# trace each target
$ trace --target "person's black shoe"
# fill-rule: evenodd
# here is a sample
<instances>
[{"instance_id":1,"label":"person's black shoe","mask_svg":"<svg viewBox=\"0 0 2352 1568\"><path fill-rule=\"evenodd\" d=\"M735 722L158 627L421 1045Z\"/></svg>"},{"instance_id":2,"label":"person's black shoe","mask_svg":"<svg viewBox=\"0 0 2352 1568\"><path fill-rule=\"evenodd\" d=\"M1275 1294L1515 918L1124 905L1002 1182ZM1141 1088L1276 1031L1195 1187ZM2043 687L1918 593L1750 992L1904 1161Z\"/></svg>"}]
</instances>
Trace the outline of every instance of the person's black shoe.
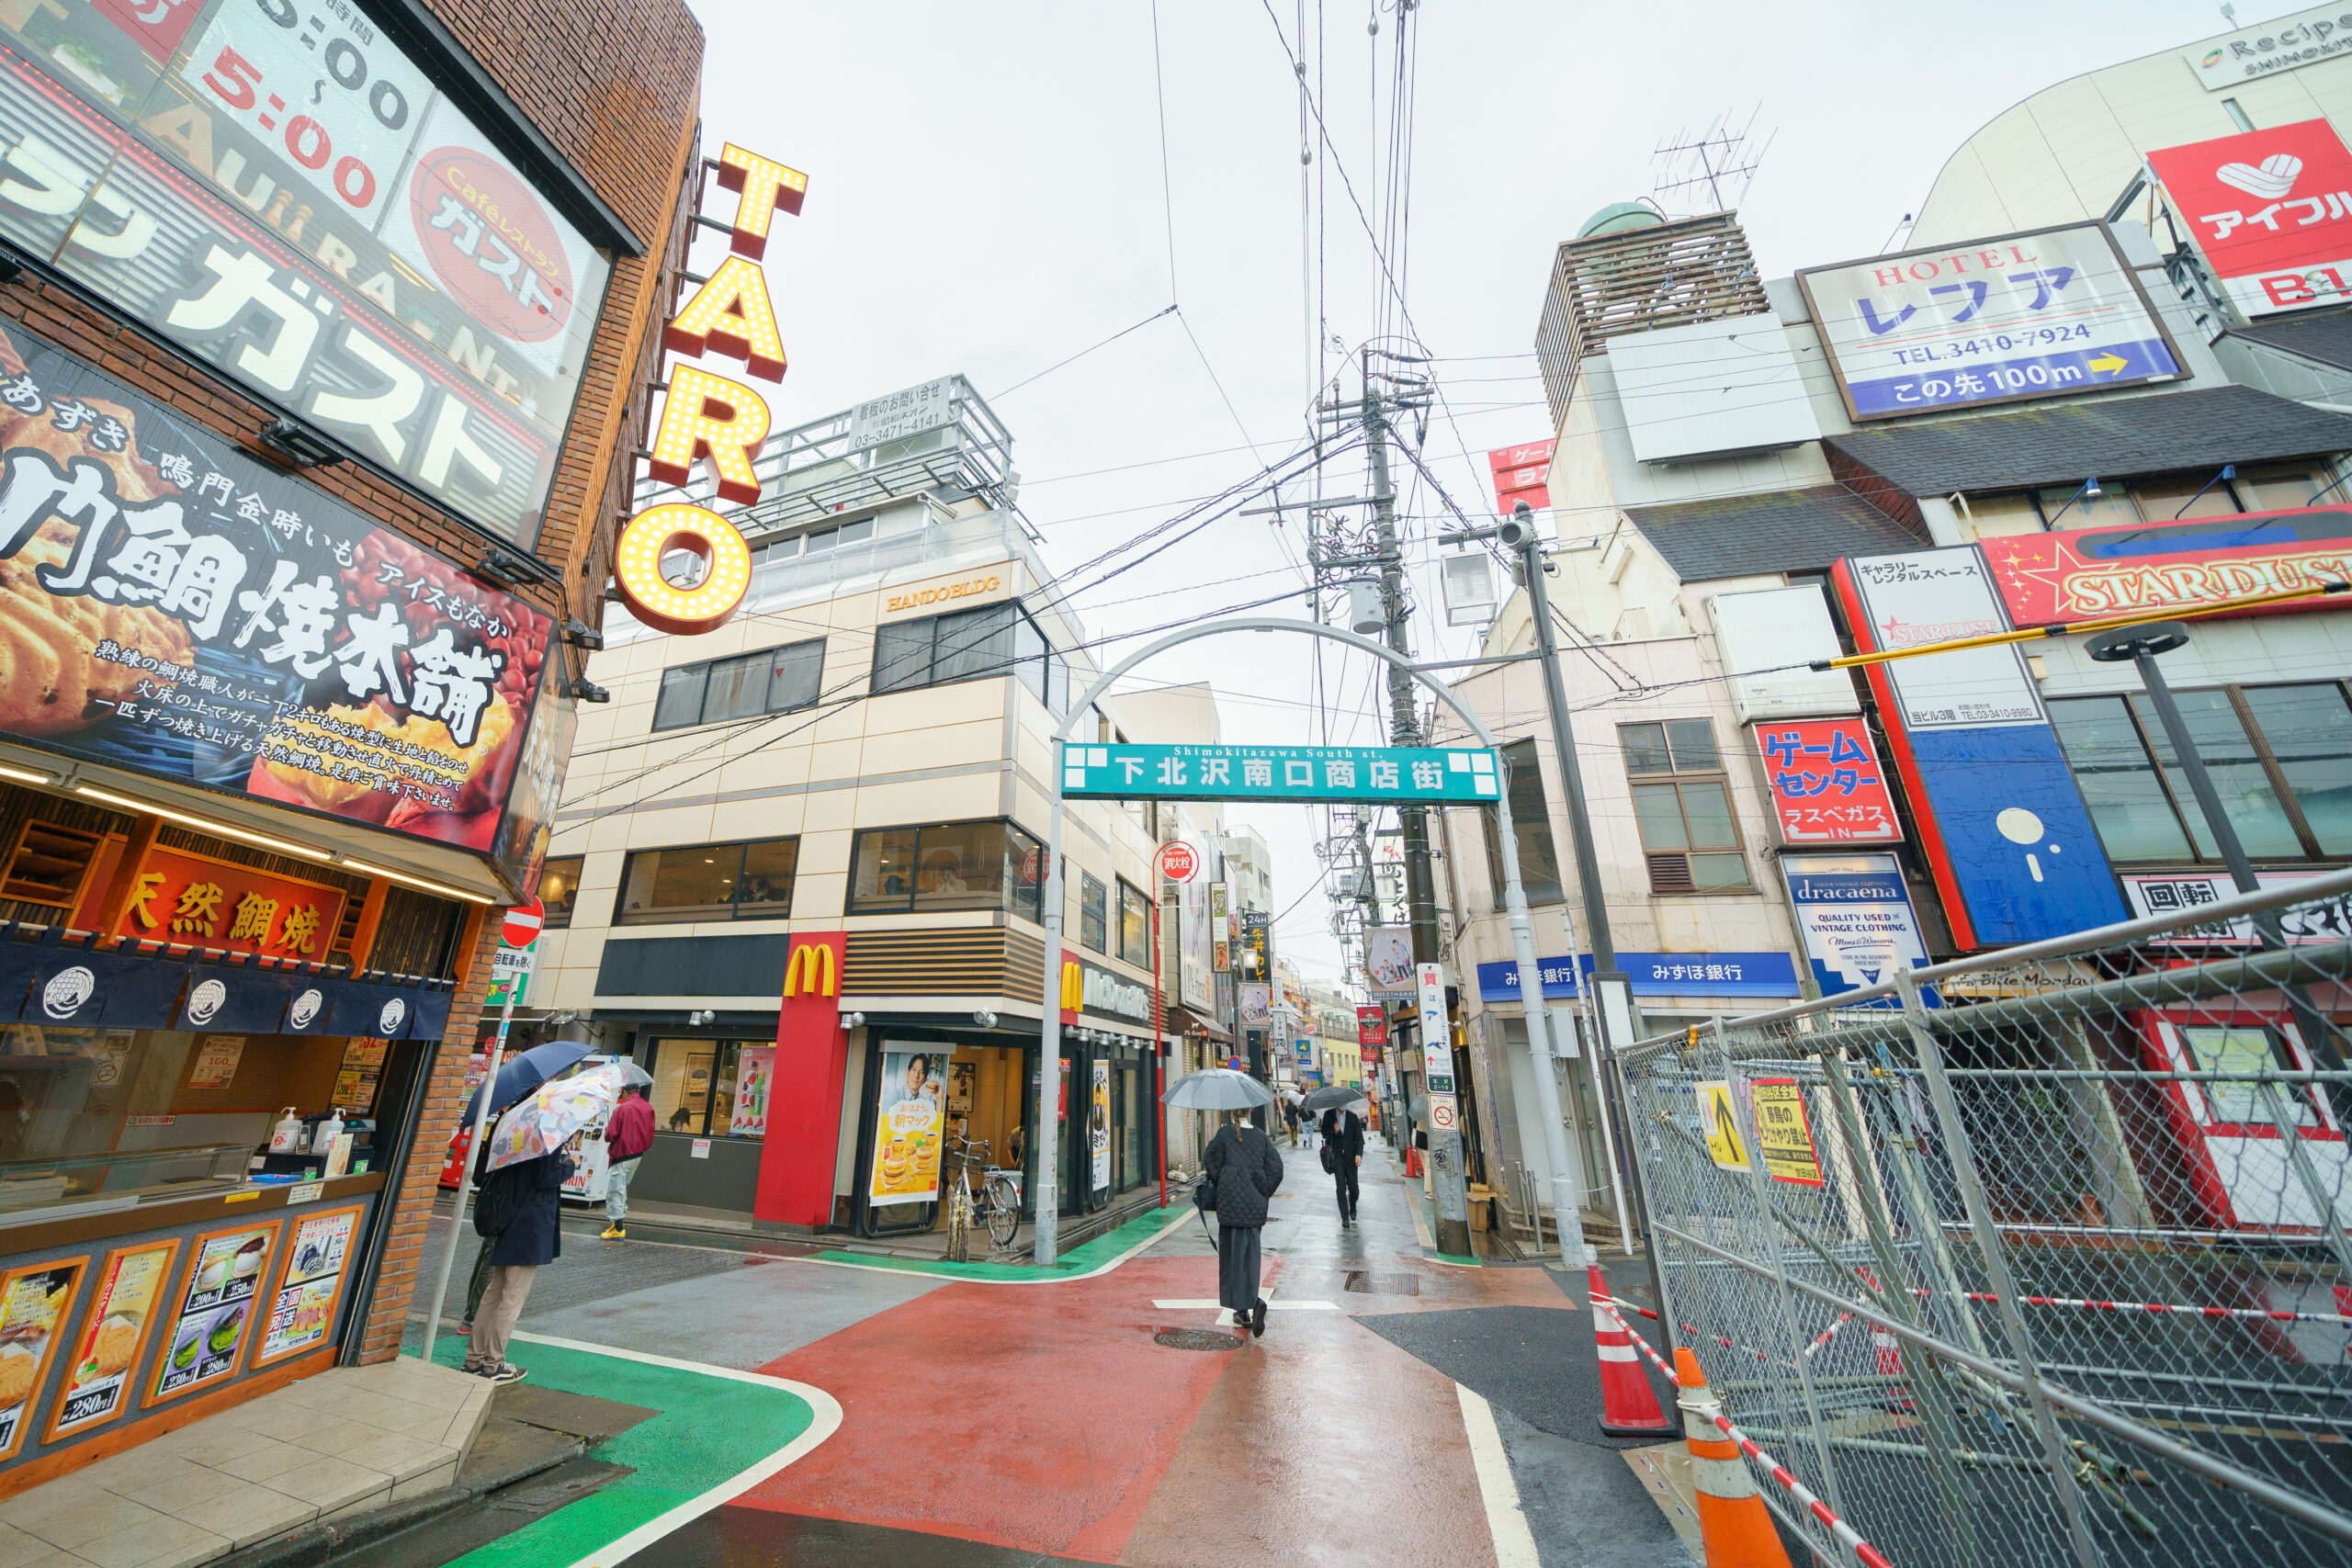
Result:
<instances>
[{"instance_id":1,"label":"person's black shoe","mask_svg":"<svg viewBox=\"0 0 2352 1568\"><path fill-rule=\"evenodd\" d=\"M1250 1332L1253 1337L1261 1337L1264 1333L1269 1303L1261 1297L1256 1301L1251 1313L1250 1323Z\"/></svg>"}]
</instances>

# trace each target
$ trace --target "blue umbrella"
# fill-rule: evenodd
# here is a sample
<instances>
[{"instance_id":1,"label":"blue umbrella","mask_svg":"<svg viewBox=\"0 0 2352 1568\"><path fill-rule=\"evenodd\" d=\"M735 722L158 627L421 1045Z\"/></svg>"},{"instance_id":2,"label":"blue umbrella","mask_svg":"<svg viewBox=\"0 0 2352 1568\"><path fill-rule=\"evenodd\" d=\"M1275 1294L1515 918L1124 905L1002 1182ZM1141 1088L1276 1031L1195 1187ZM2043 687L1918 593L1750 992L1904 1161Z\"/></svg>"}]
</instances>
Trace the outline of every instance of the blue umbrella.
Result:
<instances>
[{"instance_id":1,"label":"blue umbrella","mask_svg":"<svg viewBox=\"0 0 2352 1568\"><path fill-rule=\"evenodd\" d=\"M588 1042L559 1040L544 1043L507 1057L501 1066L492 1101L492 1112L501 1112L593 1052L594 1047ZM469 1098L460 1118L460 1126L471 1129L480 1105L481 1089L480 1085Z\"/></svg>"}]
</instances>

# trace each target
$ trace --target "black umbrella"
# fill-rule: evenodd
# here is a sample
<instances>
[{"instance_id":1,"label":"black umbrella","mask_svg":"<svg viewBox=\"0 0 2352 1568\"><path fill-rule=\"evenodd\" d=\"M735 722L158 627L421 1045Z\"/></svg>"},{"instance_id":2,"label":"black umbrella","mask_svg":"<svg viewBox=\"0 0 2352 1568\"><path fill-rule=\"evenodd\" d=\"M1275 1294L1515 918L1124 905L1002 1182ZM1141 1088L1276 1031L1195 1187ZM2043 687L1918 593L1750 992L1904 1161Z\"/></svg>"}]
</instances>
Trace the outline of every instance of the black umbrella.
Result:
<instances>
[{"instance_id":1,"label":"black umbrella","mask_svg":"<svg viewBox=\"0 0 2352 1568\"><path fill-rule=\"evenodd\" d=\"M1368 1100L1361 1089L1353 1086L1337 1085L1317 1089L1306 1096L1301 1108L1310 1113L1360 1104L1368 1104Z\"/></svg>"},{"instance_id":2,"label":"black umbrella","mask_svg":"<svg viewBox=\"0 0 2352 1568\"><path fill-rule=\"evenodd\" d=\"M558 1040L536 1046L505 1058L499 1072L491 1104L493 1114L504 1111L549 1079L594 1052L594 1046L586 1041ZM480 1104L481 1088L478 1085L460 1117L460 1125L471 1128Z\"/></svg>"}]
</instances>

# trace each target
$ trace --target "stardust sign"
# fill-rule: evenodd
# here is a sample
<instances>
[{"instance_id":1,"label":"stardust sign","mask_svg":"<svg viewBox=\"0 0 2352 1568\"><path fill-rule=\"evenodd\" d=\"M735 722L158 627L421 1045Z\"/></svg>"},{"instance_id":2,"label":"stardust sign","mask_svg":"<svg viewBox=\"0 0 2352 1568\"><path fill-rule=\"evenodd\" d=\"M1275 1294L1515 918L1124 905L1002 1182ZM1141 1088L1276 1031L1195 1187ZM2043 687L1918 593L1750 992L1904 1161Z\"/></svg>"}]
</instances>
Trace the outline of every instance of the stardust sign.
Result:
<instances>
[{"instance_id":1,"label":"stardust sign","mask_svg":"<svg viewBox=\"0 0 2352 1568\"><path fill-rule=\"evenodd\" d=\"M684 303L665 329L664 347L693 358L714 353L743 360L748 376L780 382L787 365L763 273L759 265L775 213L797 214L805 197L807 175L730 144L724 146L715 167L721 188L740 193L729 231L731 252ZM749 588L752 555L739 529L712 510L690 503L670 502L649 507L629 520L615 542L615 578L626 605L639 622L673 635L695 635L714 629L732 616ZM689 366L673 367L648 468L654 479L683 487L697 461L707 463L717 496L747 506L759 501L763 487L752 465L771 426L770 412L763 395L745 383ZM705 566L701 579L690 589L673 584L661 570L662 560L679 549L699 556Z\"/></svg>"},{"instance_id":2,"label":"stardust sign","mask_svg":"<svg viewBox=\"0 0 2352 1568\"><path fill-rule=\"evenodd\" d=\"M1243 745L1086 745L1065 743L1062 753L1064 795L1069 798L1345 802L1492 802L1498 797L1497 760L1487 749L1247 746Z\"/></svg>"},{"instance_id":3,"label":"stardust sign","mask_svg":"<svg viewBox=\"0 0 2352 1568\"><path fill-rule=\"evenodd\" d=\"M2148 160L2181 222L2193 232L2199 249L2234 305L2249 317L2336 304L2352 296L2352 157L2328 119L2312 119L2152 152Z\"/></svg>"},{"instance_id":4,"label":"stardust sign","mask_svg":"<svg viewBox=\"0 0 2352 1568\"><path fill-rule=\"evenodd\" d=\"M1798 276L1851 417L1859 422L2087 392L2173 379L2183 374L2172 344L2110 233L2094 221L1798 272Z\"/></svg>"},{"instance_id":5,"label":"stardust sign","mask_svg":"<svg viewBox=\"0 0 2352 1568\"><path fill-rule=\"evenodd\" d=\"M2030 626L2123 614L2186 608L2233 598L2352 581L2352 509L2322 508L2219 516L2180 522L2056 533L1989 541L1981 547L2002 600L2018 626ZM2318 608L2342 601L2312 599L2241 614L2281 613Z\"/></svg>"}]
</instances>

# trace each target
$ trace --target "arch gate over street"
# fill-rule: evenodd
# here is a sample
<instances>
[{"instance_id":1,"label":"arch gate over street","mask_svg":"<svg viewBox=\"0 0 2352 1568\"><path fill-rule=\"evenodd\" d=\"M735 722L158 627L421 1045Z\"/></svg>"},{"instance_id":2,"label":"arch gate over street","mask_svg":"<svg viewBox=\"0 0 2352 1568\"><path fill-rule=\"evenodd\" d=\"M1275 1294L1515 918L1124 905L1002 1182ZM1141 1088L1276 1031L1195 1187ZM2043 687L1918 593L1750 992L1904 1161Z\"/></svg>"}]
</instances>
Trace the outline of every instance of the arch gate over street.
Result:
<instances>
[{"instance_id":1,"label":"arch gate over street","mask_svg":"<svg viewBox=\"0 0 2352 1568\"><path fill-rule=\"evenodd\" d=\"M1206 637L1233 633L1295 633L1331 640L1379 658L1423 683L1459 717L1497 761L1495 805L1499 842L1515 843L1507 788L1500 787L1499 741L1474 711L1406 657L1374 639L1320 624L1281 617L1247 616L1168 633L1119 661L1094 682L1072 706L1050 739L1057 750L1048 769L1049 843L1043 913L1049 970L1057 969L1063 955L1065 881L1061 867L1066 752L1073 726L1131 669L1162 651ZM1505 908L1512 940L1531 1051L1540 1062L1553 1054L1530 913L1514 854L1503 855ZM1532 1074L1553 1178L1555 1213L1563 1232L1581 1203L1568 1173L1572 1168L1554 1077L1549 1071ZM1061 1063L1060 1010L1050 1004L1051 986L1042 1024L1036 1126L1057 1129ZM1035 1262L1050 1266L1057 1258L1059 1162L1041 1147L1036 1164ZM1451 1025L1441 1019L1439 1028L1451 1059ZM1391 795L1364 795L1363 802L1393 803ZM1186 798L1252 798L1208 793ZM1320 802L1349 797L1327 792L1315 797ZM1422 1020L1421 1032L1426 1045L1430 1021Z\"/></svg>"}]
</instances>

